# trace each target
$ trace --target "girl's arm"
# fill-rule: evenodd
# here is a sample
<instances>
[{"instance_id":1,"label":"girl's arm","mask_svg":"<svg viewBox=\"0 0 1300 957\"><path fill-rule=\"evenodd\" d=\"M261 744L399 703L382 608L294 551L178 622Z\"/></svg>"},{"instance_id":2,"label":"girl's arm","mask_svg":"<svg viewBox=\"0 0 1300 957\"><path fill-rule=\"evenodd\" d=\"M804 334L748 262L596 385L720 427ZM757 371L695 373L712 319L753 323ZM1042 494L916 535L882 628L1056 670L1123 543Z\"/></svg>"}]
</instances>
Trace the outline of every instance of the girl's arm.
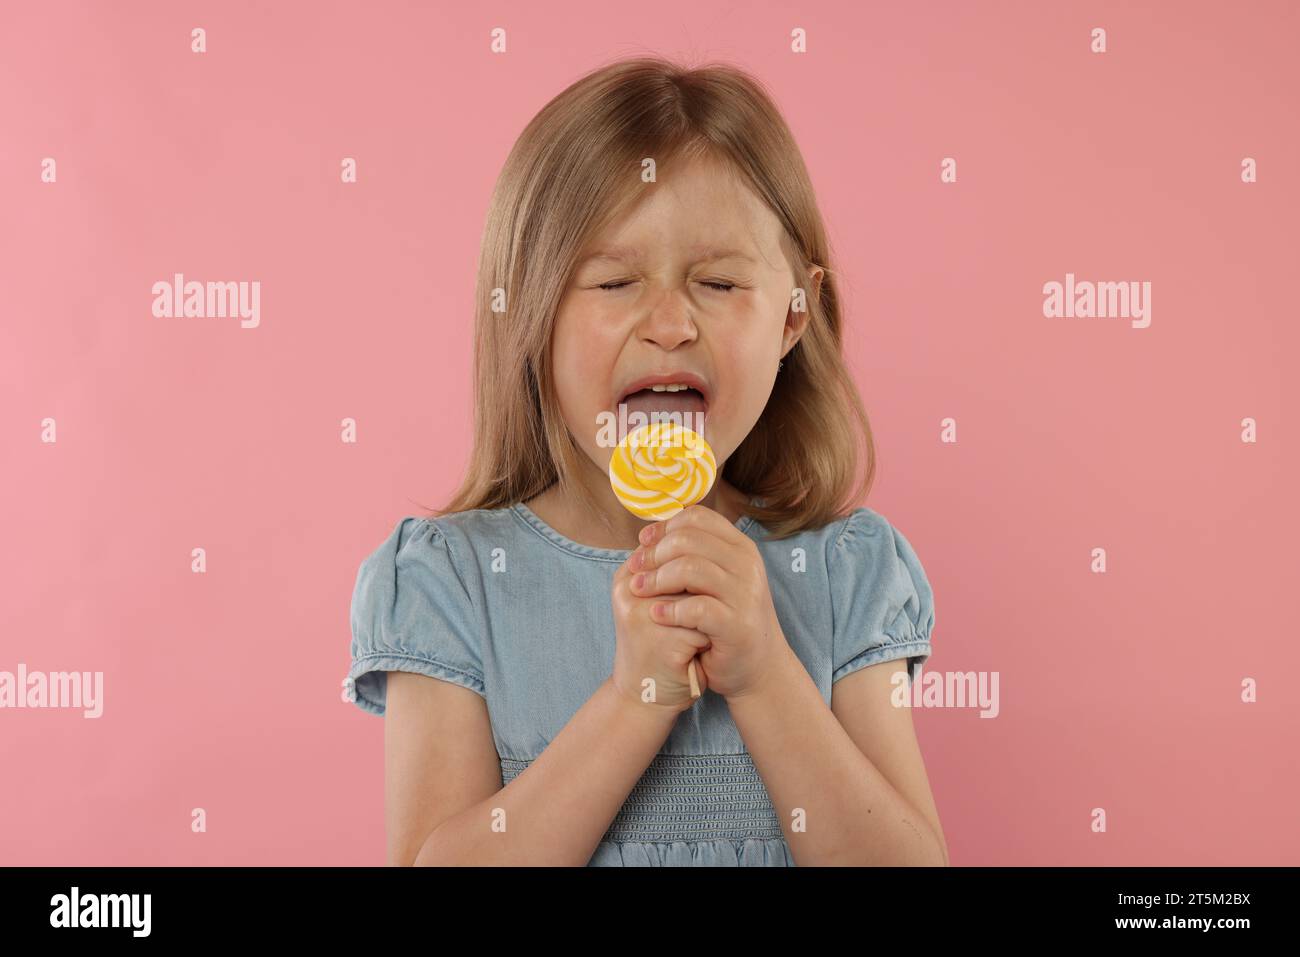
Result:
<instances>
[{"instance_id":1,"label":"girl's arm","mask_svg":"<svg viewBox=\"0 0 1300 957\"><path fill-rule=\"evenodd\" d=\"M586 865L623 803L666 739L678 715L639 705L618 694L610 678L603 682L535 761L503 788L499 761L484 699L466 688L417 674L389 672L385 716L388 862L394 865Z\"/></svg>"},{"instance_id":2,"label":"girl's arm","mask_svg":"<svg viewBox=\"0 0 1300 957\"><path fill-rule=\"evenodd\" d=\"M792 650L759 688L746 694L728 698L729 709L771 798L798 866L855 865L948 865L948 854L908 709L891 704L891 675L907 664L895 660L862 668L833 684L831 709Z\"/></svg>"}]
</instances>

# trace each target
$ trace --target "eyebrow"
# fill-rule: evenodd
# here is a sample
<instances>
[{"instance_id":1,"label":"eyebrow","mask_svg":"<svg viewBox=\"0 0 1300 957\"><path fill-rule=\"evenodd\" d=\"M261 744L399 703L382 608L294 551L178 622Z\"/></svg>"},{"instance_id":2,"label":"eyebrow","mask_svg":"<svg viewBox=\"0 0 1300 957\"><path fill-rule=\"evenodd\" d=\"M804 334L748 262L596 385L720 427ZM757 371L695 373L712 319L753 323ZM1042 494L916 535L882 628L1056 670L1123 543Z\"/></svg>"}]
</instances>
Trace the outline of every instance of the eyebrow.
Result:
<instances>
[{"instance_id":1,"label":"eyebrow","mask_svg":"<svg viewBox=\"0 0 1300 957\"><path fill-rule=\"evenodd\" d=\"M709 262L732 259L752 264L757 264L753 258L742 250L733 248L717 248L709 246L695 246L692 251L695 255L695 262ZM581 260L579 265L600 261L635 263L643 259L640 251L631 247L616 246L596 251Z\"/></svg>"}]
</instances>

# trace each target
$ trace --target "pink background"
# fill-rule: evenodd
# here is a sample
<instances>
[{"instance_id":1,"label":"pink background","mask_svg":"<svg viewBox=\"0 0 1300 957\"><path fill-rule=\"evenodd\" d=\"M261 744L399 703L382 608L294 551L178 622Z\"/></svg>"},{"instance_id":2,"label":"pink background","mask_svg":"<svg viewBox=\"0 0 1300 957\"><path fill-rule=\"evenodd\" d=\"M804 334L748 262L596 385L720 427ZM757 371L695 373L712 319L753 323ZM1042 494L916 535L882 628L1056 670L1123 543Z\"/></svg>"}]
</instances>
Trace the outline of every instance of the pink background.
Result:
<instances>
[{"instance_id":1,"label":"pink background","mask_svg":"<svg viewBox=\"0 0 1300 957\"><path fill-rule=\"evenodd\" d=\"M769 84L803 147L844 277L850 358L876 429L882 463L870 504L906 534L923 560L938 602L931 671L999 671L1002 714L918 709L914 714L954 864L1297 865L1297 631L1292 607L1297 522L1296 261L1300 12L1293 3L664 3L618 10L603 2L536 4L5 3L0 9L1 427L5 464L0 669L104 671L104 717L87 721L79 711L0 710L0 862L8 864L382 864L384 723L341 699L356 566L402 516L448 498L469 452L471 293L488 193L512 142L535 112L585 70L639 52L738 63ZM151 284L180 271L190 279L262 282L261 322L153 318ZM1070 272L1080 279L1152 282L1152 321L1044 319L1042 285ZM507 28L508 54L489 53L489 30ZM1091 27L1107 28L1109 53L1089 52ZM358 159L359 183L340 183L342 157ZM942 157L958 159L958 183L939 182ZM789 52L791 28L808 30L808 53ZM207 28L208 53L189 52L193 26ZM941 419L957 419L958 444L939 442ZM1238 439L1245 416L1259 421L1257 445ZM358 444L340 442L342 418L358 420ZM39 441L45 416L58 419L58 444ZM1090 572L1090 550L1107 548L1107 574ZM208 573L190 573L194 546L207 548ZM1258 160L1259 182L1240 182L1244 156ZM1108 832L1091 833L1091 808L1107 809ZM1245 676L1259 681L1258 703L1239 700ZM45 156L57 159L57 184L39 181ZM207 809L207 833L190 832L193 807Z\"/></svg>"}]
</instances>

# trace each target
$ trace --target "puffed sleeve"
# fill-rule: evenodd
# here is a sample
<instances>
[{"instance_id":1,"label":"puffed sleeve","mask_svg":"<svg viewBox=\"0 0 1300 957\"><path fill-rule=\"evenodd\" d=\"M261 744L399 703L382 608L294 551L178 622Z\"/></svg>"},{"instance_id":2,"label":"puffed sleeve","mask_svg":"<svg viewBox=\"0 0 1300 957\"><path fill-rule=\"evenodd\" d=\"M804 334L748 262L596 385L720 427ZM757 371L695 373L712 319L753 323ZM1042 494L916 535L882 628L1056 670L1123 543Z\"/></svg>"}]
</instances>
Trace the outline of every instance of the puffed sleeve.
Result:
<instances>
[{"instance_id":1,"label":"puffed sleeve","mask_svg":"<svg viewBox=\"0 0 1300 957\"><path fill-rule=\"evenodd\" d=\"M916 669L929 658L935 617L932 591L921 564L907 539L884 518L869 508L858 508L846 519L842 531L834 541L827 565L831 588L832 634L832 683L868 665L907 657L910 680L916 679Z\"/></svg>"},{"instance_id":2,"label":"puffed sleeve","mask_svg":"<svg viewBox=\"0 0 1300 957\"><path fill-rule=\"evenodd\" d=\"M407 671L458 684L486 697L474 606L448 540L435 519L409 517L402 519L381 546L361 561L351 603L352 661L345 687L350 686L357 707L374 714L384 714L388 671Z\"/></svg>"}]
</instances>

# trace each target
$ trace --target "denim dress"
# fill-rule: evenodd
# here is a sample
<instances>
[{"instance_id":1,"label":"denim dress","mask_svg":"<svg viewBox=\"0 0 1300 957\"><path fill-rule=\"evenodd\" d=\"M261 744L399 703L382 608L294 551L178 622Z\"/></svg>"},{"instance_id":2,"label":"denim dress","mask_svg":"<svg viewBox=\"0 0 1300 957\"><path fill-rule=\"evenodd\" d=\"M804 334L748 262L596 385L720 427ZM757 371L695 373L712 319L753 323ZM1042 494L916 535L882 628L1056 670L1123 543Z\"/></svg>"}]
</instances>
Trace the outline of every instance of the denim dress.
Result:
<instances>
[{"instance_id":1,"label":"denim dress","mask_svg":"<svg viewBox=\"0 0 1300 957\"><path fill-rule=\"evenodd\" d=\"M522 502L509 507L467 511L436 518L405 517L359 567L351 607L350 683L357 707L374 714L384 714L387 671L408 671L461 685L485 698L504 786L531 764L612 672L616 641L611 598L612 578L631 550L596 548L574 542L549 526ZM878 513L863 506L824 527L773 541L753 517L741 518L735 527L755 541L762 556L778 620L789 643L829 706L832 683L868 665L907 657L912 682L930 653L934 614L932 590L909 542ZM593 866L794 866L781 823L722 696L708 690L678 717L662 747L611 822L589 863Z\"/></svg>"}]
</instances>

